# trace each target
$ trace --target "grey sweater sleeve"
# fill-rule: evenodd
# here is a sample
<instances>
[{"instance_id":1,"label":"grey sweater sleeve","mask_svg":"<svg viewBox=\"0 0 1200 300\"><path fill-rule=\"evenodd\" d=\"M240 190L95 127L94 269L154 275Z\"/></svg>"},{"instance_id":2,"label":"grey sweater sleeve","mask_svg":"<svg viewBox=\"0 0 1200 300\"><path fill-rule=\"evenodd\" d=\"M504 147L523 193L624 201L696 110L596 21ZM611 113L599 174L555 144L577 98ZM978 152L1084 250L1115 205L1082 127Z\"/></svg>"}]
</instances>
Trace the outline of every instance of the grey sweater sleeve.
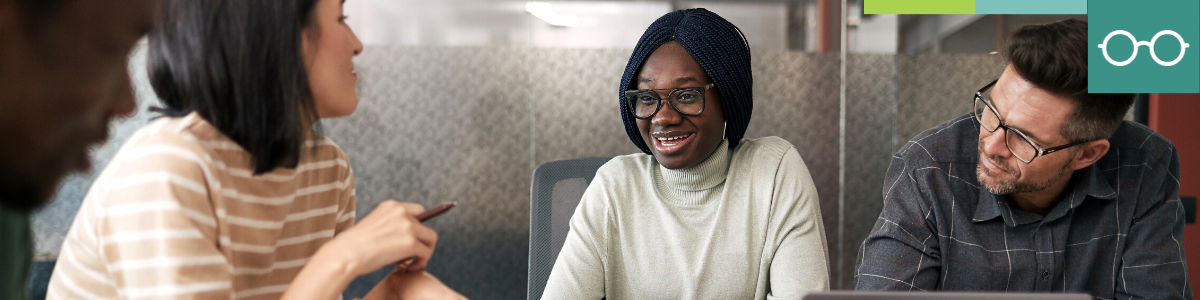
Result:
<instances>
[{"instance_id":1,"label":"grey sweater sleeve","mask_svg":"<svg viewBox=\"0 0 1200 300\"><path fill-rule=\"evenodd\" d=\"M817 192L810 174L796 150L789 147L782 157L775 177L774 204L771 223L779 230L782 238L770 264L768 299L799 299L805 292L829 290L829 271L827 247Z\"/></svg>"},{"instance_id":2,"label":"grey sweater sleeve","mask_svg":"<svg viewBox=\"0 0 1200 300\"><path fill-rule=\"evenodd\" d=\"M605 297L605 282L604 265L606 261L609 208L602 181L597 178L585 191L579 204L569 222L570 229L550 274L541 299L600 299ZM604 172L598 172L598 176Z\"/></svg>"}]
</instances>

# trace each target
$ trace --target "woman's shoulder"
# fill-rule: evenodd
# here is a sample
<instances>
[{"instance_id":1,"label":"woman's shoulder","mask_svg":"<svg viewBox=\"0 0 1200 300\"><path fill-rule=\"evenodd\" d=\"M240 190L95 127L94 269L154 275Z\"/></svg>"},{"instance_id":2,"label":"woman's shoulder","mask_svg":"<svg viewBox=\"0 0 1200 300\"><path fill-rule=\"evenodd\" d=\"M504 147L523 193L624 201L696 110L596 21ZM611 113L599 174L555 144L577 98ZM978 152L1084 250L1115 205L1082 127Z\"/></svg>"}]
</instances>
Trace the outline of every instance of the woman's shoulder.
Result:
<instances>
[{"instance_id":1,"label":"woman's shoulder","mask_svg":"<svg viewBox=\"0 0 1200 300\"><path fill-rule=\"evenodd\" d=\"M183 152L202 157L204 162L219 161L230 166L239 167L246 167L248 154L243 147L222 133L210 123L193 113L184 116L176 117L161 117L138 129L122 147L121 152L140 148L171 149L177 154ZM348 168L348 158L344 151L330 138L321 134L314 132L303 146L305 150L301 157L302 163L306 161L332 161L343 167Z\"/></svg>"},{"instance_id":2,"label":"woman's shoulder","mask_svg":"<svg viewBox=\"0 0 1200 300\"><path fill-rule=\"evenodd\" d=\"M651 155L638 153L614 157L599 167L589 185L588 189L595 189L599 192L607 194L625 194L631 191L638 190L638 186L652 183L654 170L657 166Z\"/></svg>"},{"instance_id":3,"label":"woman's shoulder","mask_svg":"<svg viewBox=\"0 0 1200 300\"><path fill-rule=\"evenodd\" d=\"M348 162L348 156L333 139L319 133L314 133L312 138L307 141L305 145L305 149L311 152L316 160L335 160Z\"/></svg>"},{"instance_id":4,"label":"woman's shoulder","mask_svg":"<svg viewBox=\"0 0 1200 300\"><path fill-rule=\"evenodd\" d=\"M744 139L735 149L731 163L731 175L739 178L772 178L776 181L791 181L795 180L806 181L812 181L806 164L799 154L796 148L789 142L778 137L771 136L752 139Z\"/></svg>"},{"instance_id":5,"label":"woman's shoulder","mask_svg":"<svg viewBox=\"0 0 1200 300\"><path fill-rule=\"evenodd\" d=\"M601 166L597 171L596 178L607 177L628 178L632 176L636 177L640 174L647 174L655 165L652 156L642 153L631 154L616 156Z\"/></svg>"},{"instance_id":6,"label":"woman's shoulder","mask_svg":"<svg viewBox=\"0 0 1200 300\"><path fill-rule=\"evenodd\" d=\"M757 138L747 138L740 141L733 151L734 160L748 160L754 162L768 163L773 162L777 163L790 153L799 155L794 145L787 141L776 136L769 136Z\"/></svg>"},{"instance_id":7,"label":"woman's shoulder","mask_svg":"<svg viewBox=\"0 0 1200 300\"><path fill-rule=\"evenodd\" d=\"M181 117L158 117L140 128L126 140L118 152L118 156L145 155L149 152L162 153L172 153L176 154L185 153L198 156L205 156L209 152L206 146L207 139L202 136L197 136L195 129L198 117L194 118L190 115Z\"/></svg>"},{"instance_id":8,"label":"woman's shoulder","mask_svg":"<svg viewBox=\"0 0 1200 300\"><path fill-rule=\"evenodd\" d=\"M168 116L158 117L136 130L121 146L105 170L116 176L129 176L154 173L172 174L200 180L210 173L215 161L220 160L219 149L238 147L230 141L228 145L213 137L203 127L203 120L194 114L176 117Z\"/></svg>"},{"instance_id":9,"label":"woman's shoulder","mask_svg":"<svg viewBox=\"0 0 1200 300\"><path fill-rule=\"evenodd\" d=\"M145 195L154 192L156 187L166 187L187 189L203 193L205 188L203 183L210 178L213 165L213 156L204 145L203 141L188 133L191 121L186 117L162 117L154 119L140 128L125 141L115 155L107 164L89 191L89 198L94 193L99 193L98 199L106 199L102 203L112 204L127 203L145 200L131 195L121 187L138 186L139 195Z\"/></svg>"},{"instance_id":10,"label":"woman's shoulder","mask_svg":"<svg viewBox=\"0 0 1200 300\"><path fill-rule=\"evenodd\" d=\"M330 138L324 135L318 133L314 133L313 137L306 142L299 168L322 169L318 172L308 172L313 176L341 180L345 181L348 177L352 177L353 173L348 155ZM333 174L332 177L326 177L326 174ZM343 184L351 186L348 181Z\"/></svg>"}]
</instances>

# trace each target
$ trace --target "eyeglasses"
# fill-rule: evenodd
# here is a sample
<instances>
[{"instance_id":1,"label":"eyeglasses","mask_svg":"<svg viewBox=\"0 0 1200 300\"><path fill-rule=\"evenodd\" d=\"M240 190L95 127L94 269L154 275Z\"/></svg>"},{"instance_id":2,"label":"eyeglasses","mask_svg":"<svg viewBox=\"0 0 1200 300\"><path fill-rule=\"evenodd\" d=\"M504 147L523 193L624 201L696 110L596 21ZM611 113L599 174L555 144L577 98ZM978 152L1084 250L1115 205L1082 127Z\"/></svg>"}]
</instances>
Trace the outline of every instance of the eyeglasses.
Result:
<instances>
[{"instance_id":1,"label":"eyeglasses","mask_svg":"<svg viewBox=\"0 0 1200 300\"><path fill-rule=\"evenodd\" d=\"M683 87L670 90L667 101L672 108L682 115L693 116L698 116L703 112L705 105L705 93L707 89L713 88L714 82L707 85L699 87ZM626 104L636 119L649 119L655 115L662 106L662 100L657 91L664 91L667 89L648 89L644 90L630 90L624 92Z\"/></svg>"},{"instance_id":2,"label":"eyeglasses","mask_svg":"<svg viewBox=\"0 0 1200 300\"><path fill-rule=\"evenodd\" d=\"M982 128L993 133L1002 127L1005 131L1005 139L1007 147L1013 155L1023 162L1028 164L1037 157L1049 154L1081 144L1089 141L1080 141L1046 149L1041 148L1031 141L1027 135L1018 129L1009 127L1001 120L997 111L983 95L990 94L990 90L999 80L995 80L982 88L974 94L974 108L973 115L980 124Z\"/></svg>"}]
</instances>

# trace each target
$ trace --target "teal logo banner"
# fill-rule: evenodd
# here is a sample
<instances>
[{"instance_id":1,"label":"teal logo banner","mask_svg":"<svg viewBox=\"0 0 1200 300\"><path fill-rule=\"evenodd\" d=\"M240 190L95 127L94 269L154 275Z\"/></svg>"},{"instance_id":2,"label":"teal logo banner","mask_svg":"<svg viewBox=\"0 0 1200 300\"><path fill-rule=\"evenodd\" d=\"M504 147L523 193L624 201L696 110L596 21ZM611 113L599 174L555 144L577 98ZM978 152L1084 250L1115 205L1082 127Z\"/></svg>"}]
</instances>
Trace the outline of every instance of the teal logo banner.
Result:
<instances>
[{"instance_id":1,"label":"teal logo banner","mask_svg":"<svg viewBox=\"0 0 1200 300\"><path fill-rule=\"evenodd\" d=\"M1163 0L1141 1L1111 0L1088 0L1088 38L1089 44L1088 61L1089 93L1200 93L1200 0Z\"/></svg>"}]
</instances>

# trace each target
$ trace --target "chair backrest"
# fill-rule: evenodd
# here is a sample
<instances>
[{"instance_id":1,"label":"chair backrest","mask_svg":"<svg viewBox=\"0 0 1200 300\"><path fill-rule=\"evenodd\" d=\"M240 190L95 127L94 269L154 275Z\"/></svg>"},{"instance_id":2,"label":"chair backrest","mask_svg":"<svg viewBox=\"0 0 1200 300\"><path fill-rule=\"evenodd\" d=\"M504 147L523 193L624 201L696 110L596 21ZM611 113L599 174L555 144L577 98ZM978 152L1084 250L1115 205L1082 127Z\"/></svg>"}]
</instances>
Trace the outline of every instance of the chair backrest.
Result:
<instances>
[{"instance_id":1,"label":"chair backrest","mask_svg":"<svg viewBox=\"0 0 1200 300\"><path fill-rule=\"evenodd\" d=\"M569 230L569 222L586 188L590 183L599 167L609 161L612 157L594 157L546 162L534 169L531 187L529 259L527 299L540 299L551 271L565 240L566 235Z\"/></svg>"}]
</instances>

